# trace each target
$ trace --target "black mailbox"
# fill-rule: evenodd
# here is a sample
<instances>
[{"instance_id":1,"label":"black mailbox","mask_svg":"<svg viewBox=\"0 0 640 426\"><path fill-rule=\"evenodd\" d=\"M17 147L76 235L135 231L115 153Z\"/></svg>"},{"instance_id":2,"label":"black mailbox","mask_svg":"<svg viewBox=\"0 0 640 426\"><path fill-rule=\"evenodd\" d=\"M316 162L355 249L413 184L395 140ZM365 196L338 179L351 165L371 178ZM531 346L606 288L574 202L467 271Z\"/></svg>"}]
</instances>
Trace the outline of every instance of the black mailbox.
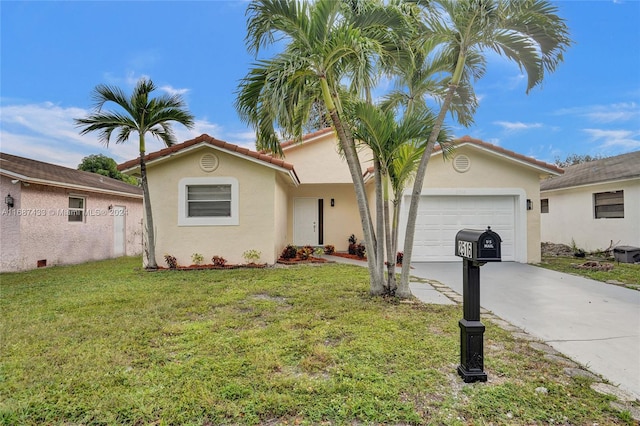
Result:
<instances>
[{"instance_id":1,"label":"black mailbox","mask_svg":"<svg viewBox=\"0 0 640 426\"><path fill-rule=\"evenodd\" d=\"M500 236L488 227L486 231L470 229L462 229L456 234L455 245L455 255L476 262L497 262L501 261L501 240Z\"/></svg>"}]
</instances>

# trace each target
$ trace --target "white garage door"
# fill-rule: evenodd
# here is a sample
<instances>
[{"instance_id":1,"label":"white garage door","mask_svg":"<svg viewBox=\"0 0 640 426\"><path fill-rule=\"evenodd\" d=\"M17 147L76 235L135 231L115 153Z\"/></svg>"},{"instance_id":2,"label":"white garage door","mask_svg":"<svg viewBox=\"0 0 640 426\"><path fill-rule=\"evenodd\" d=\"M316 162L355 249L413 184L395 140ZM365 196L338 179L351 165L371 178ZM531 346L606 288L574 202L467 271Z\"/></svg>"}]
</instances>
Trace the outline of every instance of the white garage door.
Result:
<instances>
[{"instance_id":1,"label":"white garage door","mask_svg":"<svg viewBox=\"0 0 640 426\"><path fill-rule=\"evenodd\" d=\"M481 196L423 196L419 205L414 242L413 261L457 261L461 259L454 255L455 237L457 232L464 228L485 230L489 225L493 231L499 234L502 240L501 248L502 260L507 261L515 261L514 247L515 229L515 196L499 196L483 195ZM408 211L409 197L404 200Z\"/></svg>"}]
</instances>

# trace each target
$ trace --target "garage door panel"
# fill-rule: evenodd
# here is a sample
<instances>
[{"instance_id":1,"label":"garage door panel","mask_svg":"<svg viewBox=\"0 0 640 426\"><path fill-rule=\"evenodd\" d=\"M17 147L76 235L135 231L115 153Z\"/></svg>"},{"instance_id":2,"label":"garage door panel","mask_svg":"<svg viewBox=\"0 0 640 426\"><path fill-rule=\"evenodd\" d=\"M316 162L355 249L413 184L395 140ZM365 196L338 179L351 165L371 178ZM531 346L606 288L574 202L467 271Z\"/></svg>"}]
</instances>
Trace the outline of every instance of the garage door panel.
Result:
<instances>
[{"instance_id":1,"label":"garage door panel","mask_svg":"<svg viewBox=\"0 0 640 426\"><path fill-rule=\"evenodd\" d=\"M479 229L485 229L489 226L502 237L502 260L515 260L514 242L515 222L515 201L513 196L423 196L419 205L414 242L413 259L417 261L451 261L460 260L454 254L455 236L459 230L464 228Z\"/></svg>"}]
</instances>

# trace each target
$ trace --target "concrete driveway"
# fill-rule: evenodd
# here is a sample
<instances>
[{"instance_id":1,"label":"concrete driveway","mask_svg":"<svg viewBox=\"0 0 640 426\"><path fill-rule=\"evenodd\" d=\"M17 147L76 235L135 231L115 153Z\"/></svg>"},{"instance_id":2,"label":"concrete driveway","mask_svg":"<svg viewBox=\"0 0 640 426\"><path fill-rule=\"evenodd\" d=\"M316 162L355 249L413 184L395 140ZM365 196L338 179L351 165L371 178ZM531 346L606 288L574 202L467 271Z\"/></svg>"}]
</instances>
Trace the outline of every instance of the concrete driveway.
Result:
<instances>
[{"instance_id":1,"label":"concrete driveway","mask_svg":"<svg viewBox=\"0 0 640 426\"><path fill-rule=\"evenodd\" d=\"M640 398L640 291L633 290L525 264L508 262L486 264L480 269L481 306L545 342L563 354ZM412 276L435 280L462 294L462 262L437 263L412 263Z\"/></svg>"}]
</instances>

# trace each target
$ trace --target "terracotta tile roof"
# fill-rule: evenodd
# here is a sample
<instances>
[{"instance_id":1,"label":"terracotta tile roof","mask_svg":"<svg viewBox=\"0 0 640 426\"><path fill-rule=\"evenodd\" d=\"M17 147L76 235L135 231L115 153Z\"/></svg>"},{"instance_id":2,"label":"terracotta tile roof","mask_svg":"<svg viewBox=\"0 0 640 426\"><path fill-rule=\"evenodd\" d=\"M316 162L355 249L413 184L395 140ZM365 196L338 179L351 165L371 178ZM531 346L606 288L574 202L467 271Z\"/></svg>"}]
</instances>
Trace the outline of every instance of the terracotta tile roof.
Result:
<instances>
[{"instance_id":1,"label":"terracotta tile roof","mask_svg":"<svg viewBox=\"0 0 640 426\"><path fill-rule=\"evenodd\" d=\"M145 159L147 163L154 161L178 152L190 147L203 143L213 146L232 153L236 153L243 156L258 160L265 163L271 164L289 171L295 175L295 171L293 165L282 160L271 156L267 154L254 151L216 139L206 134L204 134L195 138L146 155ZM140 159L138 158L121 164L117 167L120 171L138 167Z\"/></svg>"},{"instance_id":2,"label":"terracotta tile roof","mask_svg":"<svg viewBox=\"0 0 640 426\"><path fill-rule=\"evenodd\" d=\"M564 175L551 178L541 182L541 191L572 187L621 180L640 178L640 151L629 153L570 166L564 169Z\"/></svg>"},{"instance_id":3,"label":"terracotta tile roof","mask_svg":"<svg viewBox=\"0 0 640 426\"><path fill-rule=\"evenodd\" d=\"M35 160L4 153L0 153L0 174L28 183L69 188L73 189L93 191L105 193L116 193L127 196L142 197L142 188L114 179L97 174L78 170Z\"/></svg>"},{"instance_id":4,"label":"terracotta tile roof","mask_svg":"<svg viewBox=\"0 0 640 426\"><path fill-rule=\"evenodd\" d=\"M326 128L307 134L303 135L302 140L291 140L280 143L283 150L289 147L298 145L305 142L320 136L330 133L334 132L333 128L329 127L330 128Z\"/></svg>"},{"instance_id":5,"label":"terracotta tile roof","mask_svg":"<svg viewBox=\"0 0 640 426\"><path fill-rule=\"evenodd\" d=\"M545 169L552 173L560 174L564 172L562 169L554 165L528 157L500 147L466 135L453 141L456 147L465 144L471 144L485 149L523 162L539 168ZM435 154L441 152L441 147L437 144L433 152ZM373 173L373 167L369 167L366 173Z\"/></svg>"},{"instance_id":6,"label":"terracotta tile roof","mask_svg":"<svg viewBox=\"0 0 640 426\"><path fill-rule=\"evenodd\" d=\"M473 138L467 135L455 140L454 143L457 147L464 144L472 144L477 146L504 156L509 157L522 162L527 163L535 167L544 169L555 174L562 174L563 170L556 166L515 152L483 141L479 139ZM434 152L438 152L441 148L437 145Z\"/></svg>"}]
</instances>

